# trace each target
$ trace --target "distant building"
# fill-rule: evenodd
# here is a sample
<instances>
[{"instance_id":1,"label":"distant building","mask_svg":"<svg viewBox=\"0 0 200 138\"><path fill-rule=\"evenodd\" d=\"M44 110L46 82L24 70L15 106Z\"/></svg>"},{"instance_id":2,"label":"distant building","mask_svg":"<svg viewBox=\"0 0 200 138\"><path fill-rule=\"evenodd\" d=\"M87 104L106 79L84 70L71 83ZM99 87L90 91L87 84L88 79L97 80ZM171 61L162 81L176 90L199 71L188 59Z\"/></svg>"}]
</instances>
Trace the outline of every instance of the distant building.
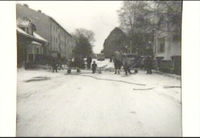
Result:
<instances>
[{"instance_id":1,"label":"distant building","mask_svg":"<svg viewBox=\"0 0 200 138\"><path fill-rule=\"evenodd\" d=\"M116 51L128 52L127 51L127 38L125 34L120 28L117 27L113 29L109 35L105 40L103 45L104 47L103 52L105 56L106 57L110 57L115 54L113 53Z\"/></svg>"},{"instance_id":2,"label":"distant building","mask_svg":"<svg viewBox=\"0 0 200 138\"><path fill-rule=\"evenodd\" d=\"M72 51L75 45L75 41L69 33L56 21L51 17L41 12L43 11L40 10L36 11L32 9L31 9L26 5L17 4L16 7L17 12L16 16L18 20L18 18L23 18L28 17L36 27L38 29L36 30L38 34L45 38L49 43L49 44L46 50L45 48L43 52L48 55L56 54L57 57L64 59L68 58L72 56Z\"/></svg>"}]
</instances>

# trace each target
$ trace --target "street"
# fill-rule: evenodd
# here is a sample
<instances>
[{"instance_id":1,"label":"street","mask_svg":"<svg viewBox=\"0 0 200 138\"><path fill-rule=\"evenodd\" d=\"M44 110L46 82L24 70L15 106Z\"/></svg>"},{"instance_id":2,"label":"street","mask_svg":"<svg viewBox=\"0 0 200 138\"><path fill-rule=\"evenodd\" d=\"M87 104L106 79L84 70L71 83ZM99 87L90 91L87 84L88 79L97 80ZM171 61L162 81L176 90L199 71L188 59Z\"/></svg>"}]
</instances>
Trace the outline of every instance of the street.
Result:
<instances>
[{"instance_id":1,"label":"street","mask_svg":"<svg viewBox=\"0 0 200 138\"><path fill-rule=\"evenodd\" d=\"M100 74L92 74L90 70L82 70L80 74L77 74L75 70L70 74L66 74L67 70L62 70L57 73L53 73L48 70L27 70L19 69L18 72L17 117L17 136L181 136L181 87L180 80L166 76L153 73L152 75L148 75L143 71L139 71L139 73L125 76L123 71L120 75L113 74L115 72L104 71Z\"/></svg>"}]
</instances>

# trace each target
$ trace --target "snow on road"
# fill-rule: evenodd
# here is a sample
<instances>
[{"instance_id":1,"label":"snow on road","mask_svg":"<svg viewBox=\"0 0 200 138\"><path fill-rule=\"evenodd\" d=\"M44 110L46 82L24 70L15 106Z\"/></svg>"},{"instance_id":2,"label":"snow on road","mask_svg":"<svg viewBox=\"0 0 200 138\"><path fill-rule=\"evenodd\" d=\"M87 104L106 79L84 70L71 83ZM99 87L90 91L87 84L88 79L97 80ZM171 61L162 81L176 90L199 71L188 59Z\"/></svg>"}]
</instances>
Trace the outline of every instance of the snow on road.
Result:
<instances>
[{"instance_id":1,"label":"snow on road","mask_svg":"<svg viewBox=\"0 0 200 138\"><path fill-rule=\"evenodd\" d=\"M172 78L156 74L148 75L141 71L137 74L126 76L122 73L119 75L114 75L113 72L104 72L101 74L91 74L91 71L83 70L80 75L74 72L70 75L66 75L66 71L60 71L56 74L46 70L31 70L27 71L19 69L18 74L17 120L17 136L181 136L181 92L180 88L164 88L167 86L180 86L180 81Z\"/></svg>"}]
</instances>

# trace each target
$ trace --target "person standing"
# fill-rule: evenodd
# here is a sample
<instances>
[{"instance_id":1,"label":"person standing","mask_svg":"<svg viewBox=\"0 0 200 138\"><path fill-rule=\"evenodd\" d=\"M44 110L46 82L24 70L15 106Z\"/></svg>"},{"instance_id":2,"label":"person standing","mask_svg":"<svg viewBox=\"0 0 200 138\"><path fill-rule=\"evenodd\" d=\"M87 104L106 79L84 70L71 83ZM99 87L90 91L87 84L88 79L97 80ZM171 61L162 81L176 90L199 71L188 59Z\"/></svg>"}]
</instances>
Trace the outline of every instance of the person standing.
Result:
<instances>
[{"instance_id":1,"label":"person standing","mask_svg":"<svg viewBox=\"0 0 200 138\"><path fill-rule=\"evenodd\" d=\"M68 65L67 73L70 74L71 72L71 70L73 66L73 62L71 58L69 60L68 58L67 67Z\"/></svg>"},{"instance_id":2,"label":"person standing","mask_svg":"<svg viewBox=\"0 0 200 138\"><path fill-rule=\"evenodd\" d=\"M125 75L127 75L129 74L127 73L132 74L130 70L130 66L127 61L128 60L124 60L123 66L125 73Z\"/></svg>"},{"instance_id":3,"label":"person standing","mask_svg":"<svg viewBox=\"0 0 200 138\"><path fill-rule=\"evenodd\" d=\"M74 62L74 66L76 67L77 73L80 73L81 63L82 65L81 60L81 58L79 57L75 57Z\"/></svg>"},{"instance_id":4,"label":"person standing","mask_svg":"<svg viewBox=\"0 0 200 138\"><path fill-rule=\"evenodd\" d=\"M96 65L95 61L93 61L92 68L92 72L93 74L96 73L97 63Z\"/></svg>"},{"instance_id":5,"label":"person standing","mask_svg":"<svg viewBox=\"0 0 200 138\"><path fill-rule=\"evenodd\" d=\"M153 62L151 57L149 55L146 59L146 63L145 61L146 66L146 70L147 72L145 73L149 74L152 74L152 70Z\"/></svg>"},{"instance_id":6,"label":"person standing","mask_svg":"<svg viewBox=\"0 0 200 138\"><path fill-rule=\"evenodd\" d=\"M57 62L55 58L54 58L52 62L52 67L54 73L54 71L57 72Z\"/></svg>"},{"instance_id":7,"label":"person standing","mask_svg":"<svg viewBox=\"0 0 200 138\"><path fill-rule=\"evenodd\" d=\"M87 58L87 68L90 69L91 65L92 59L89 55Z\"/></svg>"}]
</instances>

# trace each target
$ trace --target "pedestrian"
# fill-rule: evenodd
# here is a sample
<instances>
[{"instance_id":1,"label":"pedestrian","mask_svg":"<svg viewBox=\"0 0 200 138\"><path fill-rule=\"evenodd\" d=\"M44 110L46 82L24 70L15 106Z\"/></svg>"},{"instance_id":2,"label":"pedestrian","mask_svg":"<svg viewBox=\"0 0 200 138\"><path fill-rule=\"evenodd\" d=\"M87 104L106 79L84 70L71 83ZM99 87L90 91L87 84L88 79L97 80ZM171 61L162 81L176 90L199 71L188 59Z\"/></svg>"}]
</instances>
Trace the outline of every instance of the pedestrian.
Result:
<instances>
[{"instance_id":1,"label":"pedestrian","mask_svg":"<svg viewBox=\"0 0 200 138\"><path fill-rule=\"evenodd\" d=\"M127 75L129 74L127 73L132 74L130 70L130 67L127 61L125 60L124 59L123 69L124 67L125 75Z\"/></svg>"},{"instance_id":2,"label":"pedestrian","mask_svg":"<svg viewBox=\"0 0 200 138\"><path fill-rule=\"evenodd\" d=\"M58 66L59 70L64 70L62 63L62 60L60 58L58 61Z\"/></svg>"},{"instance_id":3,"label":"pedestrian","mask_svg":"<svg viewBox=\"0 0 200 138\"><path fill-rule=\"evenodd\" d=\"M55 58L54 58L52 62L52 67L54 73L54 71L57 72L57 62Z\"/></svg>"},{"instance_id":4,"label":"pedestrian","mask_svg":"<svg viewBox=\"0 0 200 138\"><path fill-rule=\"evenodd\" d=\"M151 56L148 56L145 61L146 69L147 73L146 71L147 74L152 74L152 71L153 61Z\"/></svg>"},{"instance_id":5,"label":"pedestrian","mask_svg":"<svg viewBox=\"0 0 200 138\"><path fill-rule=\"evenodd\" d=\"M82 65L81 58L79 57L75 57L74 62L74 66L76 67L77 73L80 73L80 69Z\"/></svg>"},{"instance_id":6,"label":"pedestrian","mask_svg":"<svg viewBox=\"0 0 200 138\"><path fill-rule=\"evenodd\" d=\"M67 68L67 73L70 74L71 72L71 70L73 66L73 62L71 58L70 58L67 63L68 69Z\"/></svg>"},{"instance_id":7,"label":"pedestrian","mask_svg":"<svg viewBox=\"0 0 200 138\"><path fill-rule=\"evenodd\" d=\"M93 61L92 68L92 72L93 74L96 73L97 63L96 65L95 61Z\"/></svg>"},{"instance_id":8,"label":"pedestrian","mask_svg":"<svg viewBox=\"0 0 200 138\"><path fill-rule=\"evenodd\" d=\"M88 56L86 61L87 63L87 68L90 69L92 60L93 59L89 56Z\"/></svg>"}]
</instances>

